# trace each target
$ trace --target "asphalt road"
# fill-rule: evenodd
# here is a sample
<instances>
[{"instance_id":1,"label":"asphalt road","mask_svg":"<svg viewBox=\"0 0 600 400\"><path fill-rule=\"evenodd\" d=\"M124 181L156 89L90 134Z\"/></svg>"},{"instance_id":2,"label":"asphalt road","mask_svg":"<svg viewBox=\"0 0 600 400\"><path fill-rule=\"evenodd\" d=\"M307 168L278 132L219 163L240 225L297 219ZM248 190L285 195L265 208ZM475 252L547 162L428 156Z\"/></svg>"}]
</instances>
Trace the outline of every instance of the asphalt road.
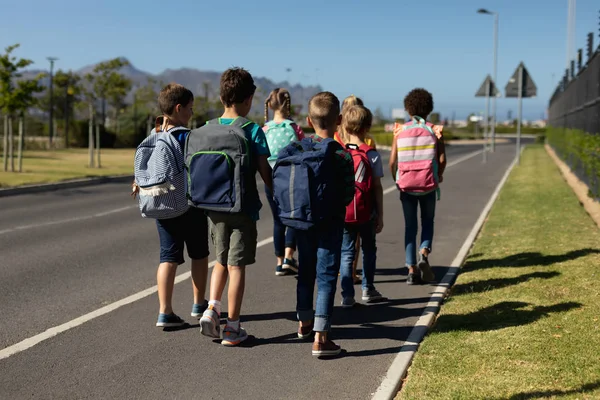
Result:
<instances>
[{"instance_id":1,"label":"asphalt road","mask_svg":"<svg viewBox=\"0 0 600 400\"><path fill-rule=\"evenodd\" d=\"M327 398L366 399L376 390L416 319L421 315L434 286L409 287L405 283L402 212L397 190L385 195L385 230L378 238L377 288L390 298L389 302L346 310L339 309L340 294L336 294L333 337L345 350L341 358L320 361L310 355L311 344L296 340L295 301L295 277L275 277L272 243L259 247L256 264L248 267L246 292L242 312L242 323L251 337L242 348L226 348L199 334L197 321L189 316L192 298L189 278L175 286L174 310L191 324L187 329L167 333L154 326L159 305L155 293L77 326L0 361L0 399L38 398L130 398L150 399L159 398L206 399L243 396L248 399ZM86 188L0 198L0 319L0 350L155 285L159 250L155 221L142 219L126 184L105 184ZM433 255L430 259L438 276L443 276L514 156L514 144L499 145L484 165L480 154L464 160L481 146L448 146L450 166L447 171L437 212ZM270 210L263 196L263 208L258 226L260 240L268 239L272 233ZM392 179L386 175L383 188L393 186ZM177 273L190 271L187 263ZM387 165L388 152L382 151Z\"/></svg>"}]
</instances>

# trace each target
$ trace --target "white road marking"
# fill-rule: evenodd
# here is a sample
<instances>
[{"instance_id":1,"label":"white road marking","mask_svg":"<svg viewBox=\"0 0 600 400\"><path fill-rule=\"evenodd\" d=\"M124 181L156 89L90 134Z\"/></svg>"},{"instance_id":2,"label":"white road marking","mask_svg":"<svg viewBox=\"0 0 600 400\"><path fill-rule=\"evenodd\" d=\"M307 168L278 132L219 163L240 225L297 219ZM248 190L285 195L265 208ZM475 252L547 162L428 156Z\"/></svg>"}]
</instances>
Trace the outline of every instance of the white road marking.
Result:
<instances>
[{"instance_id":1,"label":"white road marking","mask_svg":"<svg viewBox=\"0 0 600 400\"><path fill-rule=\"evenodd\" d=\"M0 350L0 360L28 349L36 345L61 333L76 327L128 304L132 303L157 292L157 287L156 285L110 304L58 326L50 328L43 332ZM98 217L122 211L138 206L129 206L90 216L73 218L65 220L51 222L44 224L30 225L9 229L11 230L0 231L0 234L16 230L39 226L52 225L67 222L89 219ZM453 161L452 163L448 163L447 168L469 159L481 153L481 150L466 155ZM177 276L175 280L176 284L184 281L191 277L191 272L188 271ZM257 243L257 249L273 242L272 236ZM393 186L384 191L386 194L397 188ZM209 266L214 266L216 262L212 261Z\"/></svg>"},{"instance_id":2,"label":"white road marking","mask_svg":"<svg viewBox=\"0 0 600 400\"><path fill-rule=\"evenodd\" d=\"M0 230L0 235L17 231L49 226L72 222L82 221L105 216L138 207L137 205L133 206L128 206L96 214L59 220L35 224L24 225L18 226L11 228Z\"/></svg>"}]
</instances>

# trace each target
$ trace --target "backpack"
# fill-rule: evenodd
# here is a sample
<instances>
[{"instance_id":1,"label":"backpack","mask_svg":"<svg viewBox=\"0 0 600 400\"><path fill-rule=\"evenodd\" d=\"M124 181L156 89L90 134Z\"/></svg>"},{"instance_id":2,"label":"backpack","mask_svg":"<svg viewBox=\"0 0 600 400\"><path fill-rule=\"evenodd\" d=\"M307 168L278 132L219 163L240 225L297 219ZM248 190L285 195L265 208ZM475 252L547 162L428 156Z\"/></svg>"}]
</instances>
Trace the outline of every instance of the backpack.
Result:
<instances>
[{"instance_id":1,"label":"backpack","mask_svg":"<svg viewBox=\"0 0 600 400\"><path fill-rule=\"evenodd\" d=\"M271 155L268 160L272 168L273 167L280 151L291 142L298 140L297 134L292 125L294 123L290 120L286 120L280 123L275 123L274 121L270 121L265 125L269 128L266 131L266 136L267 142Z\"/></svg>"},{"instance_id":2,"label":"backpack","mask_svg":"<svg viewBox=\"0 0 600 400\"><path fill-rule=\"evenodd\" d=\"M163 219L175 218L185 213L189 208L186 194L187 190L186 183L183 151L180 144L174 136L173 132L186 133L190 130L183 127L176 127L164 132L157 132L153 130L150 135L137 147L134 162L134 170L135 182L139 188L139 206L142 217L146 218Z\"/></svg>"},{"instance_id":3,"label":"backpack","mask_svg":"<svg viewBox=\"0 0 600 400\"><path fill-rule=\"evenodd\" d=\"M372 191L373 185L373 173L370 161L366 152L371 151L371 147L365 144L358 146L351 144L347 144L346 149L351 155L354 163L355 183L355 192L354 197L351 203L347 205L345 221L348 224L362 224L367 222L372 218L373 204L373 195Z\"/></svg>"},{"instance_id":4,"label":"backpack","mask_svg":"<svg viewBox=\"0 0 600 400\"><path fill-rule=\"evenodd\" d=\"M187 138L185 149L185 163L188 174L188 201L191 206L205 210L232 213L242 212L248 179L256 179L251 173L249 144L243 128L253 122L239 116L229 125L221 124L220 118L209 121L202 127L192 130Z\"/></svg>"},{"instance_id":5,"label":"backpack","mask_svg":"<svg viewBox=\"0 0 600 400\"><path fill-rule=\"evenodd\" d=\"M407 193L421 195L429 193L434 190L438 190L438 196L439 196L437 144L437 138L432 129L432 124L426 122L421 117L414 117L412 121L403 125L395 133L395 139L397 144L398 164L397 178L396 182L399 189Z\"/></svg>"},{"instance_id":6,"label":"backpack","mask_svg":"<svg viewBox=\"0 0 600 400\"><path fill-rule=\"evenodd\" d=\"M294 229L307 230L331 217L334 210L339 208L342 203L336 183L338 179L335 175L335 152L341 149L341 145L332 139L325 139L321 141L315 141L310 138L304 138L303 140L292 142L281 150L273 171L273 195L278 211L278 215L283 224Z\"/></svg>"}]
</instances>

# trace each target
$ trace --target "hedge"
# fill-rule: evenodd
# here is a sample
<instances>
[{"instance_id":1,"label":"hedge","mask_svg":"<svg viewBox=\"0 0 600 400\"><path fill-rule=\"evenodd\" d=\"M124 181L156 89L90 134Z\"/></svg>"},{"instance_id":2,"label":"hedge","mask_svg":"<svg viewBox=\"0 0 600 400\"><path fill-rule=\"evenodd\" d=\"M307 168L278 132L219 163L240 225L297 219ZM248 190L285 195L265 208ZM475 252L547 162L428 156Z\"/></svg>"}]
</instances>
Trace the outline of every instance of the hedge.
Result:
<instances>
[{"instance_id":1,"label":"hedge","mask_svg":"<svg viewBox=\"0 0 600 400\"><path fill-rule=\"evenodd\" d=\"M548 127L546 134L547 142L581 179L587 181L590 191L590 195L596 198L600 198L600 134L591 134L580 130Z\"/></svg>"}]
</instances>

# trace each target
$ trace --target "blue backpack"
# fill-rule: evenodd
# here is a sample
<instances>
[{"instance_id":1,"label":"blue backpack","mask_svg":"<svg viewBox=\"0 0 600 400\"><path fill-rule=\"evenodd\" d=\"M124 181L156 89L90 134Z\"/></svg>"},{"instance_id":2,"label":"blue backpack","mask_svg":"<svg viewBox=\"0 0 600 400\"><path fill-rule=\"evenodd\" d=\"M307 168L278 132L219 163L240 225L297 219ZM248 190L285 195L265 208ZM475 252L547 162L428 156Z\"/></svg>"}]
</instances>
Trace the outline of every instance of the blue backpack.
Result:
<instances>
[{"instance_id":1,"label":"blue backpack","mask_svg":"<svg viewBox=\"0 0 600 400\"><path fill-rule=\"evenodd\" d=\"M187 188L185 172L183 151L180 144L174 135L185 135L190 130L184 127L177 127L165 132L157 132L153 130L150 135L137 147L135 155L134 166L135 183L139 186L139 206L141 214L144 218L163 219L175 218L185 213L188 209L188 201L186 196Z\"/></svg>"},{"instance_id":2,"label":"blue backpack","mask_svg":"<svg viewBox=\"0 0 600 400\"><path fill-rule=\"evenodd\" d=\"M332 216L336 207L342 206L336 183L335 153L342 146L333 139L325 139L321 141L315 141L310 138L304 138L303 140L294 142L280 150L273 172L273 195L278 208L278 215L283 224L294 229L307 230L324 221Z\"/></svg>"}]
</instances>

